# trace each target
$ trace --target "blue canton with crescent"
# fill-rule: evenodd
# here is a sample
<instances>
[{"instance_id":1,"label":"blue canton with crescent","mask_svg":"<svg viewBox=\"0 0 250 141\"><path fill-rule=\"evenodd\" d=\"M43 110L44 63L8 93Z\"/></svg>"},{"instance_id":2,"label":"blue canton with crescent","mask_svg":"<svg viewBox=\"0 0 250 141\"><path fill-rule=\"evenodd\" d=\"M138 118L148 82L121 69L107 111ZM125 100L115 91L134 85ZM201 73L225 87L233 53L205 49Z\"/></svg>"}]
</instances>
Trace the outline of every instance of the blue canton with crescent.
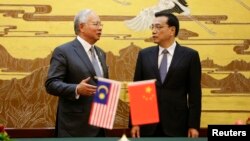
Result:
<instances>
[{"instance_id":1,"label":"blue canton with crescent","mask_svg":"<svg viewBox=\"0 0 250 141\"><path fill-rule=\"evenodd\" d=\"M100 81L102 80L98 80L96 93L94 97L94 102L102 104L107 104L108 100L109 93L110 89L111 83Z\"/></svg>"}]
</instances>

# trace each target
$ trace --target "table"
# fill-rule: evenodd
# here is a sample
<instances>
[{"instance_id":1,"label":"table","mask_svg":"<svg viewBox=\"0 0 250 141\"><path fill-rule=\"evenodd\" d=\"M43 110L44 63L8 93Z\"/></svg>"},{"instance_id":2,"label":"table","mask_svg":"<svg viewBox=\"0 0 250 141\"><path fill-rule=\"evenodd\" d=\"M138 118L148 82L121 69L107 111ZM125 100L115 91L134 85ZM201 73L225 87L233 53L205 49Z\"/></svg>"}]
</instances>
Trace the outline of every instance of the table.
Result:
<instances>
[{"instance_id":1,"label":"table","mask_svg":"<svg viewBox=\"0 0 250 141\"><path fill-rule=\"evenodd\" d=\"M85 137L87 138L13 138L13 141L117 141L121 138L115 137L107 137L103 138L99 137L89 138ZM198 138L194 139L190 138L127 138L131 141L207 141L207 138Z\"/></svg>"}]
</instances>

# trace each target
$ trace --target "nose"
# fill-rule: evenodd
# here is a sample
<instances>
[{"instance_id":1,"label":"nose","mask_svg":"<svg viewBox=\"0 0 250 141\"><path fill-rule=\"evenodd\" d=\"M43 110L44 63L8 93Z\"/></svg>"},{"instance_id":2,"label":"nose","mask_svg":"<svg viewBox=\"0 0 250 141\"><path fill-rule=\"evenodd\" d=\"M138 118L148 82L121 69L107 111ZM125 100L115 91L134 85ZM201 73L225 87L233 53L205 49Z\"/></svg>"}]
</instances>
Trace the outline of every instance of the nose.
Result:
<instances>
[{"instance_id":1,"label":"nose","mask_svg":"<svg viewBox=\"0 0 250 141\"><path fill-rule=\"evenodd\" d=\"M101 25L100 24L99 29L103 29L103 25Z\"/></svg>"},{"instance_id":2,"label":"nose","mask_svg":"<svg viewBox=\"0 0 250 141\"><path fill-rule=\"evenodd\" d=\"M156 30L154 29L152 29L152 33L153 35L156 34Z\"/></svg>"},{"instance_id":3,"label":"nose","mask_svg":"<svg viewBox=\"0 0 250 141\"><path fill-rule=\"evenodd\" d=\"M104 26L98 26L98 30L102 31L103 27Z\"/></svg>"}]
</instances>

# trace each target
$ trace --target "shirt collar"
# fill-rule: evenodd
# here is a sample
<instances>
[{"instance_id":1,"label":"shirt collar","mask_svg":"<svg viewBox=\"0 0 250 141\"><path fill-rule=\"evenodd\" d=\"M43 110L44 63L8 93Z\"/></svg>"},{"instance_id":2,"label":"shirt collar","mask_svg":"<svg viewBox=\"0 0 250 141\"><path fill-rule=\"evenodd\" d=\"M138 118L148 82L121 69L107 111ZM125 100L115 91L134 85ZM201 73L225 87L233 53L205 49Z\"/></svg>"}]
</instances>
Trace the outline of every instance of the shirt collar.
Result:
<instances>
[{"instance_id":1,"label":"shirt collar","mask_svg":"<svg viewBox=\"0 0 250 141\"><path fill-rule=\"evenodd\" d=\"M164 47L159 46L159 55L161 55L162 51L165 49L167 49L168 53L169 54L173 56L175 48L176 48L176 42L174 42L171 46L167 48L162 48Z\"/></svg>"},{"instance_id":2,"label":"shirt collar","mask_svg":"<svg viewBox=\"0 0 250 141\"><path fill-rule=\"evenodd\" d=\"M89 52L90 49L93 45L90 44L79 36L77 36L78 41L79 41L87 53L88 52Z\"/></svg>"}]
</instances>

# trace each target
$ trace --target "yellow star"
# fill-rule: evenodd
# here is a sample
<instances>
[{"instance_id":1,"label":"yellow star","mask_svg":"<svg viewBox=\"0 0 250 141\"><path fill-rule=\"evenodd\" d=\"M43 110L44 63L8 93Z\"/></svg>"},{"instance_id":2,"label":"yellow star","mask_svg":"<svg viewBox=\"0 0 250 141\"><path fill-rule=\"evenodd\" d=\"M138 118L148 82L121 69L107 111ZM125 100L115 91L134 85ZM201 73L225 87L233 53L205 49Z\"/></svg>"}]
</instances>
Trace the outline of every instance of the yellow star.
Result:
<instances>
[{"instance_id":1,"label":"yellow star","mask_svg":"<svg viewBox=\"0 0 250 141\"><path fill-rule=\"evenodd\" d=\"M149 87L146 87L146 93L151 93L152 90L151 87L147 86Z\"/></svg>"}]
</instances>

